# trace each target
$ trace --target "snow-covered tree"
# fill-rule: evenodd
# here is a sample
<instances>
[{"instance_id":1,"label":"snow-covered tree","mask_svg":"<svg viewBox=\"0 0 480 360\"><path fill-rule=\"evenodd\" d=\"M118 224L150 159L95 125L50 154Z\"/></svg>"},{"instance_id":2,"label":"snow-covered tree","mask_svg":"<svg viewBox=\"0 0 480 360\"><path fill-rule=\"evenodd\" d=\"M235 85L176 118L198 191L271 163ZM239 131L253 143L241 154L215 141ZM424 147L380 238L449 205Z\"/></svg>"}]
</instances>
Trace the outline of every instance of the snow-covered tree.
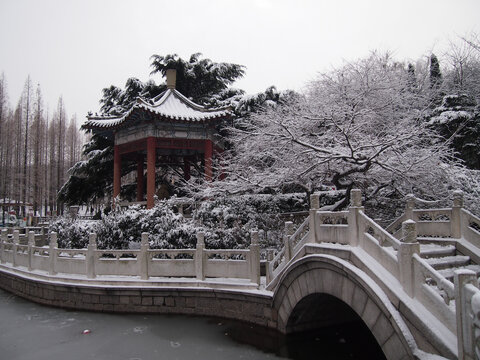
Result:
<instances>
[{"instance_id":1,"label":"snow-covered tree","mask_svg":"<svg viewBox=\"0 0 480 360\"><path fill-rule=\"evenodd\" d=\"M244 75L244 67L240 65L227 63L216 63L208 59L201 58L201 53L195 53L187 60L180 59L177 54L163 56L159 55L152 55L152 74L159 73L166 77L166 69L177 69L176 88L183 94L199 104L212 106L235 105L243 92L229 87L233 82ZM86 203L109 193L112 185L113 159L113 140L105 138L99 139L101 135L94 135L91 142L84 148L84 155L86 159L79 162L72 167L69 178L61 190L59 196L60 200L70 204L75 203ZM129 78L123 90L113 85L103 89L102 96L100 101L102 114L117 115L126 111L130 108L137 97L141 97L148 102L167 88L165 82L157 86L152 79L145 83L135 78ZM126 174L135 168L133 163L122 165L122 175ZM122 193L129 190L122 187ZM77 190L81 186L81 191Z\"/></svg>"},{"instance_id":2,"label":"snow-covered tree","mask_svg":"<svg viewBox=\"0 0 480 360\"><path fill-rule=\"evenodd\" d=\"M380 199L413 192L432 197L446 195L445 173L439 165L450 161L450 151L423 120L429 105L429 95L411 91L408 71L404 65L395 62L387 55L373 53L370 57L351 63L321 76L310 84L309 90L304 96L253 115L243 126L230 129L232 140L235 146L224 161L223 172L227 174L227 178L204 188L202 194L283 191L302 190L308 193L327 185L346 190L347 197L341 206L346 203L350 189L354 187L364 188L367 199Z\"/></svg>"}]
</instances>

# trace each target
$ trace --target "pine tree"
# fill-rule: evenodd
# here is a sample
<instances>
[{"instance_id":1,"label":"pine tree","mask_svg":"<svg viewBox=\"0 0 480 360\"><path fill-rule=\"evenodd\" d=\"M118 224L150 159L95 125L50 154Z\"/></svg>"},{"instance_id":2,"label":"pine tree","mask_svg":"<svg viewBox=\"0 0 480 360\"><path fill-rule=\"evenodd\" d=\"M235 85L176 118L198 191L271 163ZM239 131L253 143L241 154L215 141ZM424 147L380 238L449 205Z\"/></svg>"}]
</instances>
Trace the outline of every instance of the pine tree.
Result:
<instances>
[{"instance_id":1,"label":"pine tree","mask_svg":"<svg viewBox=\"0 0 480 360\"><path fill-rule=\"evenodd\" d=\"M163 56L157 55L152 56L152 74L159 73L166 77L166 69L177 69L176 89L197 103L211 105L228 103L228 98L236 98L241 91L231 91L229 86L236 80L242 77L245 71L243 66L235 64L213 62L209 59L201 59L201 54L197 53L192 55L187 62L175 54ZM83 155L88 160L79 162L72 167L69 178L59 193L59 199L68 204L77 203L86 203L110 194L113 178L113 140L94 135L91 140L84 148ZM126 111L130 108L137 97L141 97L147 101L152 99L166 89L166 84L156 85L152 80L144 83L135 78L129 78L123 90L113 85L103 89L100 101L102 114L118 115ZM133 163L122 164L122 175L126 174L136 167Z\"/></svg>"}]
</instances>

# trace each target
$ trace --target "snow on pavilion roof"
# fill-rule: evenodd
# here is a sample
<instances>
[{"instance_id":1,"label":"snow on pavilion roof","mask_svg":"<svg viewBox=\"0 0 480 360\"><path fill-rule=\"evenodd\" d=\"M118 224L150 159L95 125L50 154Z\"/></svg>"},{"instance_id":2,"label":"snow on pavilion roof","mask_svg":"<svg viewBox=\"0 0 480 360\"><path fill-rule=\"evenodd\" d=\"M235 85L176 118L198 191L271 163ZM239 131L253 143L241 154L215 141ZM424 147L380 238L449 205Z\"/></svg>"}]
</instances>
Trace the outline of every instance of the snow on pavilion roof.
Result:
<instances>
[{"instance_id":1,"label":"snow on pavilion roof","mask_svg":"<svg viewBox=\"0 0 480 360\"><path fill-rule=\"evenodd\" d=\"M87 120L83 126L92 129L111 129L119 127L125 124L131 117L130 115L136 110L144 110L151 113L174 121L187 122L203 122L229 116L231 115L231 111L227 108L207 109L195 103L187 98L175 89L167 89L165 92L153 99L153 104L148 103L142 99L138 98L136 103L126 112L122 115L118 116L88 116Z\"/></svg>"}]
</instances>

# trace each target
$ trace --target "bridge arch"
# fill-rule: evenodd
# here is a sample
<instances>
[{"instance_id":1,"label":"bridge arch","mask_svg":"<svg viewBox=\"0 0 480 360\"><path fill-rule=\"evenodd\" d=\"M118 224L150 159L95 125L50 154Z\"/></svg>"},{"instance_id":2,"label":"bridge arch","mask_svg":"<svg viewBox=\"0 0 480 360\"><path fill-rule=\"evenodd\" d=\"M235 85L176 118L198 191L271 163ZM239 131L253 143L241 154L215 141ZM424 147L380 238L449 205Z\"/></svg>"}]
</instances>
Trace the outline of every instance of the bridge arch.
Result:
<instances>
[{"instance_id":1,"label":"bridge arch","mask_svg":"<svg viewBox=\"0 0 480 360\"><path fill-rule=\"evenodd\" d=\"M314 312L313 303L318 308L319 302L326 305L330 312L337 312L343 314L339 321L352 319L358 316L372 333L387 359L411 359L416 348L415 340L397 310L380 287L367 275L363 271L351 264L337 257L328 255L309 255L296 261L287 268L282 276L274 293L273 306L274 310L278 316L277 327L282 333L287 333L306 329L315 325L315 321L309 323L300 321L307 316L310 307ZM317 326L319 321L331 321L333 317L318 318L318 314L311 313L313 317L317 316Z\"/></svg>"}]
</instances>

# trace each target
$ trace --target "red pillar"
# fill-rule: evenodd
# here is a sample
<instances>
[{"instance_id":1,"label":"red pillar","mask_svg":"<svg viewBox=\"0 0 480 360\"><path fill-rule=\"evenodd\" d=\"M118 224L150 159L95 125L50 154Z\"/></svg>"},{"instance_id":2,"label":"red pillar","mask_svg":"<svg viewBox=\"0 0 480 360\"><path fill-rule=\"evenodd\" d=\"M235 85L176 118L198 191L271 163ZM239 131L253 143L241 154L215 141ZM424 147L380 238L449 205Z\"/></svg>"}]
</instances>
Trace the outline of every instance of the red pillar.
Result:
<instances>
[{"instance_id":1,"label":"red pillar","mask_svg":"<svg viewBox=\"0 0 480 360\"><path fill-rule=\"evenodd\" d=\"M143 199L144 179L144 160L143 155L139 154L137 157L137 201L142 201Z\"/></svg>"},{"instance_id":2,"label":"red pillar","mask_svg":"<svg viewBox=\"0 0 480 360\"><path fill-rule=\"evenodd\" d=\"M191 177L190 170L190 161L188 157L184 157L183 159L184 165L184 179L188 181Z\"/></svg>"},{"instance_id":3,"label":"red pillar","mask_svg":"<svg viewBox=\"0 0 480 360\"><path fill-rule=\"evenodd\" d=\"M154 207L155 183L155 172L156 150L156 139L153 137L148 137L147 140L147 210Z\"/></svg>"},{"instance_id":4,"label":"red pillar","mask_svg":"<svg viewBox=\"0 0 480 360\"><path fill-rule=\"evenodd\" d=\"M210 140L205 140L205 167L204 171L205 173L205 177L207 181L212 181L213 175L212 166L213 146L213 142Z\"/></svg>"},{"instance_id":5,"label":"red pillar","mask_svg":"<svg viewBox=\"0 0 480 360\"><path fill-rule=\"evenodd\" d=\"M114 145L114 166L113 193L113 199L115 199L120 193L121 185L121 157L118 145ZM113 204L115 207L115 200L114 200Z\"/></svg>"}]
</instances>

